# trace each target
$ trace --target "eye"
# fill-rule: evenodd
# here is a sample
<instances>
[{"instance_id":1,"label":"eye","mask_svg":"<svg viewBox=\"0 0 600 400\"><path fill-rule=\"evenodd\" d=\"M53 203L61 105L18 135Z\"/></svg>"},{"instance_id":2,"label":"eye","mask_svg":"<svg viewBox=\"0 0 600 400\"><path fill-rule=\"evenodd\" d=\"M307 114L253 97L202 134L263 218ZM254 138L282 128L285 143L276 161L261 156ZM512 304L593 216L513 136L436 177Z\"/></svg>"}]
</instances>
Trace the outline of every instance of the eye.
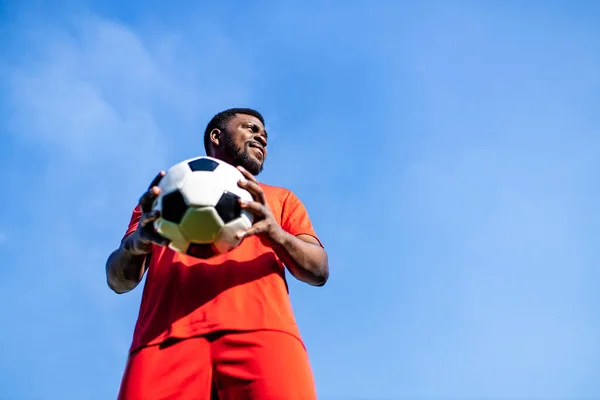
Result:
<instances>
[{"instance_id":1,"label":"eye","mask_svg":"<svg viewBox=\"0 0 600 400\"><path fill-rule=\"evenodd\" d=\"M254 133L258 133L260 130L258 126L255 124L251 123L246 126Z\"/></svg>"}]
</instances>

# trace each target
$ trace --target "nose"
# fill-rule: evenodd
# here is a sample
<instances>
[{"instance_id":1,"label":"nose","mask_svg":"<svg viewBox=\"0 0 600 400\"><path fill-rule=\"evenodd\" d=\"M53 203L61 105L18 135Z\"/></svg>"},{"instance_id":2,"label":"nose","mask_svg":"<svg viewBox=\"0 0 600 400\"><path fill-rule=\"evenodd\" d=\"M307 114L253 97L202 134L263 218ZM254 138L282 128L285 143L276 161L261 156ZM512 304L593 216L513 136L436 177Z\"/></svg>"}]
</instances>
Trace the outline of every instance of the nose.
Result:
<instances>
[{"instance_id":1,"label":"nose","mask_svg":"<svg viewBox=\"0 0 600 400\"><path fill-rule=\"evenodd\" d=\"M255 135L255 140L260 143L263 147L265 147L267 146L267 142L266 138L262 135L257 135L256 137Z\"/></svg>"}]
</instances>

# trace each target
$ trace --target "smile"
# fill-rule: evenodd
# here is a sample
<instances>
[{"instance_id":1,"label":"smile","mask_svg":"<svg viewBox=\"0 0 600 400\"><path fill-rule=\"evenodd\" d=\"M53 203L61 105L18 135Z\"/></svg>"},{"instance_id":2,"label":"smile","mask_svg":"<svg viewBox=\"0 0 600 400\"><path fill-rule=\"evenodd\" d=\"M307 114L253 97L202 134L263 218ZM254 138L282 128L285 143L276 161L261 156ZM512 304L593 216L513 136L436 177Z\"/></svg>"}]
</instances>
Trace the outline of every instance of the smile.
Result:
<instances>
[{"instance_id":1,"label":"smile","mask_svg":"<svg viewBox=\"0 0 600 400\"><path fill-rule=\"evenodd\" d=\"M261 158L265 159L264 158L265 154L264 148L262 146L255 144L251 144L248 146L256 150L260 153Z\"/></svg>"}]
</instances>

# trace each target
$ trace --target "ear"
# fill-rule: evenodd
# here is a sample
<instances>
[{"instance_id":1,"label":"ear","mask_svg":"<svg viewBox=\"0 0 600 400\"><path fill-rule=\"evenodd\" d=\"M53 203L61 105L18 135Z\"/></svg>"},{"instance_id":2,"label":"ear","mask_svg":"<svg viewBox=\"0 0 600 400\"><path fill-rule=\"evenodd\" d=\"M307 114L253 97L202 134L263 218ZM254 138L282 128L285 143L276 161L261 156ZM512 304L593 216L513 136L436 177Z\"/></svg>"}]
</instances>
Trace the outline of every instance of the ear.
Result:
<instances>
[{"instance_id":1,"label":"ear","mask_svg":"<svg viewBox=\"0 0 600 400\"><path fill-rule=\"evenodd\" d=\"M222 133L220 129L215 128L215 129L212 130L209 135L210 141L215 147L219 147L221 143L221 135Z\"/></svg>"}]
</instances>

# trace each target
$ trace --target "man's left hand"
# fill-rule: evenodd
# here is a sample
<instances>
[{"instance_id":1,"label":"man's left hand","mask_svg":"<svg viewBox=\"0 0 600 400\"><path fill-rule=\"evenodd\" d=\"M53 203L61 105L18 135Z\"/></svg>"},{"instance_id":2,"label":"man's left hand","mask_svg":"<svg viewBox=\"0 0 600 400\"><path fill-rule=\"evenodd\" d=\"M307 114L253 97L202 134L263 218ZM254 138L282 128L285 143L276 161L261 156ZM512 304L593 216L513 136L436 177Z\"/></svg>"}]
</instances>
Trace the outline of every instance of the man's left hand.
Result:
<instances>
[{"instance_id":1,"label":"man's left hand","mask_svg":"<svg viewBox=\"0 0 600 400\"><path fill-rule=\"evenodd\" d=\"M241 207L251 212L254 216L254 224L247 230L238 234L238 239L253 235L261 235L267 238L273 243L280 243L284 235L284 231L275 219L269 207L263 190L254 176L241 166L236 167L243 175L246 180L239 180L238 185L242 188L248 190L253 197L253 201L248 202L240 200Z\"/></svg>"}]
</instances>

